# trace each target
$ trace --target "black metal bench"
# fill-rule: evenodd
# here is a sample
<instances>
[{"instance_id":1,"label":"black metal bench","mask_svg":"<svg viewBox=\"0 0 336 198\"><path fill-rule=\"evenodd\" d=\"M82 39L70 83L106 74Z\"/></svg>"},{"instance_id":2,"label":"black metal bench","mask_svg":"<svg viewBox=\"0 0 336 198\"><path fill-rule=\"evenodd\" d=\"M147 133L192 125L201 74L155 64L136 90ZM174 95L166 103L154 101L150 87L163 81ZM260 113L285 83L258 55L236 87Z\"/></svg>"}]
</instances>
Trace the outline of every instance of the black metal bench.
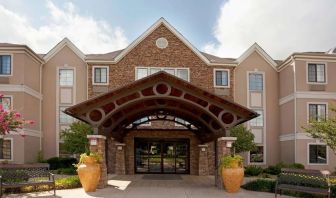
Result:
<instances>
[{"instance_id":1,"label":"black metal bench","mask_svg":"<svg viewBox=\"0 0 336 198\"><path fill-rule=\"evenodd\" d=\"M0 197L2 197L2 190L8 188L15 188L27 186L32 186L36 187L37 186L44 185L48 186L49 191L51 186L54 191L54 195L56 195L55 180L53 174L49 172L49 164L0 164Z\"/></svg>"},{"instance_id":2,"label":"black metal bench","mask_svg":"<svg viewBox=\"0 0 336 198\"><path fill-rule=\"evenodd\" d=\"M278 176L275 188L275 197L277 197L277 194L282 194L282 191L292 191L306 193L319 195L323 195L330 198L331 194L330 173L327 171L312 170L294 169L283 168L281 171L280 175Z\"/></svg>"}]
</instances>

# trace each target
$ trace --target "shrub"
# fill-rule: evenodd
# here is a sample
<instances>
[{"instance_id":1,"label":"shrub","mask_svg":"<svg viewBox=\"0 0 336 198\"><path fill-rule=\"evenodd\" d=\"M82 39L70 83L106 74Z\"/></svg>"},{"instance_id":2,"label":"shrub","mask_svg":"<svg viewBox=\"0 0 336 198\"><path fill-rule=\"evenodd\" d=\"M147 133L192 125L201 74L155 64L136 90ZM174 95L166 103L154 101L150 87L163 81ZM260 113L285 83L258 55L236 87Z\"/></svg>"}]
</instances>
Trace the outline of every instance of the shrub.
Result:
<instances>
[{"instance_id":1,"label":"shrub","mask_svg":"<svg viewBox=\"0 0 336 198\"><path fill-rule=\"evenodd\" d=\"M243 185L242 184L242 189L243 188L247 190L255 191L266 192L274 192L275 190L275 186L276 182L274 180L258 179L257 180L249 182Z\"/></svg>"},{"instance_id":2,"label":"shrub","mask_svg":"<svg viewBox=\"0 0 336 198\"><path fill-rule=\"evenodd\" d=\"M3 182L14 183L21 182L25 182L29 180L29 176L25 171L19 170L0 170L0 176L1 174L3 178L2 180Z\"/></svg>"},{"instance_id":3,"label":"shrub","mask_svg":"<svg viewBox=\"0 0 336 198\"><path fill-rule=\"evenodd\" d=\"M47 160L48 165L49 163L50 169L51 170L56 170L62 168L69 168L73 166L73 164L76 164L77 162L78 161L74 158L65 158L53 157Z\"/></svg>"},{"instance_id":4,"label":"shrub","mask_svg":"<svg viewBox=\"0 0 336 198\"><path fill-rule=\"evenodd\" d=\"M68 177L55 179L55 185L57 190L64 189L69 189L82 187L78 176L70 176ZM40 185L38 186L27 186L19 188L9 188L5 189L4 193L25 193L43 191L49 191L49 189L47 185Z\"/></svg>"},{"instance_id":5,"label":"shrub","mask_svg":"<svg viewBox=\"0 0 336 198\"><path fill-rule=\"evenodd\" d=\"M69 175L76 175L77 173L76 168L74 167L71 167L67 168L61 168L56 170L57 175L58 174Z\"/></svg>"},{"instance_id":6,"label":"shrub","mask_svg":"<svg viewBox=\"0 0 336 198\"><path fill-rule=\"evenodd\" d=\"M245 175L248 176L256 176L260 175L263 171L263 168L259 166L251 165L246 167L245 168Z\"/></svg>"},{"instance_id":7,"label":"shrub","mask_svg":"<svg viewBox=\"0 0 336 198\"><path fill-rule=\"evenodd\" d=\"M279 175L281 172L281 168L290 168L303 169L305 168L304 165L297 163L290 164L286 164L281 162L282 163L279 163L273 166L269 166L268 168L264 169L264 173L265 173L273 175Z\"/></svg>"},{"instance_id":8,"label":"shrub","mask_svg":"<svg viewBox=\"0 0 336 198\"><path fill-rule=\"evenodd\" d=\"M57 189L66 189L77 188L81 187L81 184L78 176L69 176L71 177L59 178L61 179L56 179L55 184Z\"/></svg>"}]
</instances>

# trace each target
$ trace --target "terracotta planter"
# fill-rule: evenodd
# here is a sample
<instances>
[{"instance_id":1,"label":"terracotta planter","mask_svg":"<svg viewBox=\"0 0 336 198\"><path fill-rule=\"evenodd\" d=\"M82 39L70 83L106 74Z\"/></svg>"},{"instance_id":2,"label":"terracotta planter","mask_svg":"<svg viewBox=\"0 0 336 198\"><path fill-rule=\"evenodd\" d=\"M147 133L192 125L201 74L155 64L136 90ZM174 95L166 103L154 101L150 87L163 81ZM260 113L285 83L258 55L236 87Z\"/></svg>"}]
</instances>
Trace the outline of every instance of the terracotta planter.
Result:
<instances>
[{"instance_id":1,"label":"terracotta planter","mask_svg":"<svg viewBox=\"0 0 336 198\"><path fill-rule=\"evenodd\" d=\"M89 156L84 159L84 164L79 165L78 169L77 170L82 186L83 187L85 192L94 192L96 189L100 179L101 172L100 168L100 164L96 163L95 158Z\"/></svg>"},{"instance_id":2,"label":"terracotta planter","mask_svg":"<svg viewBox=\"0 0 336 198\"><path fill-rule=\"evenodd\" d=\"M232 193L238 192L243 181L244 175L244 168L238 167L238 164L236 168L223 168L222 171L222 176L224 187L227 192Z\"/></svg>"}]
</instances>

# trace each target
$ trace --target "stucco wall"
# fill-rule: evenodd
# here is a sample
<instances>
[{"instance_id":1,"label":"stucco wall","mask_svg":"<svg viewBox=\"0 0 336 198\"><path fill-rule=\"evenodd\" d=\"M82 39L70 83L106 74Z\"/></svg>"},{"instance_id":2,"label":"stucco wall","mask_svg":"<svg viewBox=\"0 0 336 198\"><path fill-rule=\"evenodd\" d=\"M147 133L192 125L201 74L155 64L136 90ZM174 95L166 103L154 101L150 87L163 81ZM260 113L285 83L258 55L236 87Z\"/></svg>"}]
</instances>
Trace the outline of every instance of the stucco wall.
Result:
<instances>
[{"instance_id":1,"label":"stucco wall","mask_svg":"<svg viewBox=\"0 0 336 198\"><path fill-rule=\"evenodd\" d=\"M56 128L56 116L59 114L56 110L56 98L57 68L67 65L67 66L75 68L76 80L74 84L76 92L76 103L80 102L86 99L87 94L86 89L87 82L86 67L86 63L75 54L69 47L65 46L46 63L43 68L43 79L42 88L44 96L43 103L43 123L44 139L43 143L44 151L44 157L49 158L57 155L57 144L56 139L57 135Z\"/></svg>"}]
</instances>

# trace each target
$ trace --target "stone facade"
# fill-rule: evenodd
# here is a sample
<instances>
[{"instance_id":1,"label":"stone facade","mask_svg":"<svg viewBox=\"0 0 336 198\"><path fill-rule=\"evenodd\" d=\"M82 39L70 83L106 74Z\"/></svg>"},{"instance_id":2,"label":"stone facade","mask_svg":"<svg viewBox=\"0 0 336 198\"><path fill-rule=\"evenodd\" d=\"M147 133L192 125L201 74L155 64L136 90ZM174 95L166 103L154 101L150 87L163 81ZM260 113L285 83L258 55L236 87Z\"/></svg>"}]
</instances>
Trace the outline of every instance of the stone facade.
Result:
<instances>
[{"instance_id":1,"label":"stone facade","mask_svg":"<svg viewBox=\"0 0 336 198\"><path fill-rule=\"evenodd\" d=\"M109 65L109 85L106 86L102 85L92 85L92 68L93 64L88 64L88 90L89 98L102 93L100 92L94 92L94 90L102 90L106 91L120 87L132 82L135 80L135 68L140 66L143 67L174 67L189 68L190 82L195 85L208 91L215 92L213 77L213 68L224 69L230 69L230 88L219 88L223 91L219 91L227 98L233 99L234 74L233 69L235 67L227 66L209 66L202 60L178 38L162 24L136 46L124 57L117 63ZM168 47L164 49L160 49L156 47L155 42L159 37L163 37L167 39L169 43ZM94 89L94 87L108 87L108 89ZM217 87L216 92L219 92Z\"/></svg>"}]
</instances>

